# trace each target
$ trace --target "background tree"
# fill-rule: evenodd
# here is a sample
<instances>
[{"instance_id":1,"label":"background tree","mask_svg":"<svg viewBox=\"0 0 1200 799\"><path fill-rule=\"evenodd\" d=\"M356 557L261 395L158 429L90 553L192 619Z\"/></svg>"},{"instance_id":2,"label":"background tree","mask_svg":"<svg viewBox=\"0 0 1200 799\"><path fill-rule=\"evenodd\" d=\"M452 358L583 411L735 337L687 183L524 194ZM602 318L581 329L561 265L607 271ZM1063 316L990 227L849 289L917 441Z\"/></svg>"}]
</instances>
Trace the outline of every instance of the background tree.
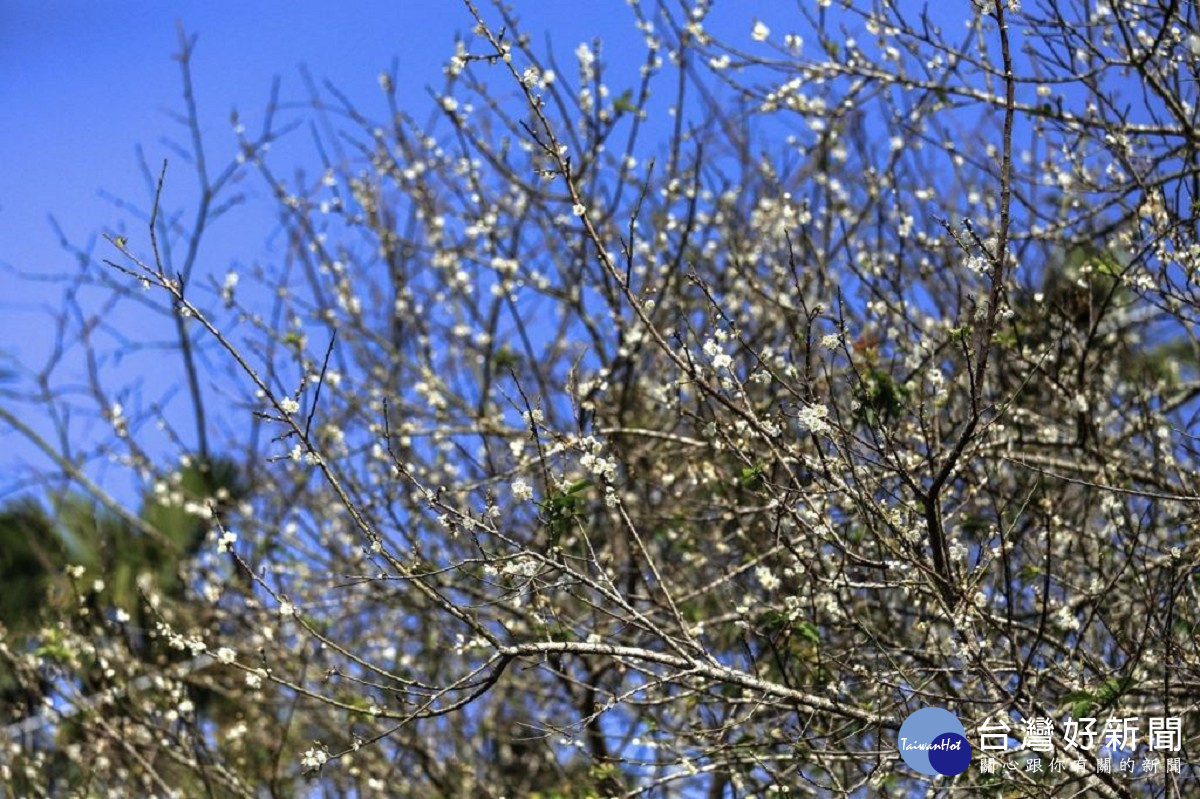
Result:
<instances>
[{"instance_id":1,"label":"background tree","mask_svg":"<svg viewBox=\"0 0 1200 799\"><path fill-rule=\"evenodd\" d=\"M226 452L228 503L207 505L204 525L189 528L178 589L204 612L169 613L166 586L143 591L141 611L179 658L149 662L115 644L119 628L80 611L5 650L20 680L47 679L76 711L50 735L19 740L14 766L32 786L57 747L79 755L76 782L116 791L302 794L306 776L331 795L742 796L777 790L823 796L999 791L1004 795L1183 796L1196 778L1192 764L1131 779L1097 770L1098 749L1070 750L1059 735L1050 756L1083 760L1082 770L982 770L932 782L901 765L894 738L906 715L930 704L956 712L974 742L983 723L1003 721L1019 744L1036 718L1181 717L1180 751L1197 745L1196 565L1197 157L1195 8L1167 2L1093 7L1049 0L1027 10L1003 1L915 15L905 3L814 4L785 35L746 19L747 42L719 42L704 28L709 8L631 5L646 50L639 83L613 86L600 44L581 44L569 67L536 48L515 11L464 4L473 31L448 61L437 119L425 125L397 100L396 75L380 76L389 116L376 122L332 88L312 96L317 165L284 179L263 146L281 137L273 103L257 138L240 132L240 158L214 178L199 159L202 210L216 216L235 180L255 174L277 200L287 247L276 267L206 277L191 267L206 217L189 230L162 207L163 174L150 170L146 238L113 237L102 282L119 302L142 302L171 315L197 432L166 436L194 464ZM154 496L152 529L201 510L170 491L138 431L165 416L154 402L118 417L95 370L92 391L115 436L106 443ZM115 671L110 690L69 692L61 680L96 665ZM670 110L671 128L660 142L649 120ZM48 640L68 654L66 671L44 652ZM227 701L199 706L195 688ZM184 123L199 131L189 91ZM190 43L179 58L190 87ZM220 400L230 421L204 410Z\"/></svg>"}]
</instances>

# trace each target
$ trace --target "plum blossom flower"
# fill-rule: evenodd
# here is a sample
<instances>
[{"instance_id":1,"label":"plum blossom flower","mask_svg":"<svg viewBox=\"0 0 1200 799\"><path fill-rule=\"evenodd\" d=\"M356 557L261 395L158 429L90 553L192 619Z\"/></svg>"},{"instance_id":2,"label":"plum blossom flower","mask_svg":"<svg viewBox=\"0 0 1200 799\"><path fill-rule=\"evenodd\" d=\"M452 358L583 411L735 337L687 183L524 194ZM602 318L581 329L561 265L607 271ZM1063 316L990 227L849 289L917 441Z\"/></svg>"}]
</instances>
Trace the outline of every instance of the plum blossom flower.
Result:
<instances>
[{"instance_id":1,"label":"plum blossom flower","mask_svg":"<svg viewBox=\"0 0 1200 799\"><path fill-rule=\"evenodd\" d=\"M527 501L532 499L533 493L532 487L521 477L513 481L511 488L514 499L521 501Z\"/></svg>"},{"instance_id":2,"label":"plum blossom flower","mask_svg":"<svg viewBox=\"0 0 1200 799\"><path fill-rule=\"evenodd\" d=\"M305 751L301 760L302 766L307 770L316 770L321 768L328 760L328 755L323 749L317 748L311 748Z\"/></svg>"},{"instance_id":3,"label":"plum blossom flower","mask_svg":"<svg viewBox=\"0 0 1200 799\"><path fill-rule=\"evenodd\" d=\"M815 403L802 407L797 414L796 419L802 429L806 429L818 434L828 432L830 428L828 421L828 408L822 404Z\"/></svg>"},{"instance_id":4,"label":"plum blossom flower","mask_svg":"<svg viewBox=\"0 0 1200 799\"><path fill-rule=\"evenodd\" d=\"M761 565L755 568L755 576L764 589L771 592L780 586L781 581L777 575L766 565Z\"/></svg>"}]
</instances>

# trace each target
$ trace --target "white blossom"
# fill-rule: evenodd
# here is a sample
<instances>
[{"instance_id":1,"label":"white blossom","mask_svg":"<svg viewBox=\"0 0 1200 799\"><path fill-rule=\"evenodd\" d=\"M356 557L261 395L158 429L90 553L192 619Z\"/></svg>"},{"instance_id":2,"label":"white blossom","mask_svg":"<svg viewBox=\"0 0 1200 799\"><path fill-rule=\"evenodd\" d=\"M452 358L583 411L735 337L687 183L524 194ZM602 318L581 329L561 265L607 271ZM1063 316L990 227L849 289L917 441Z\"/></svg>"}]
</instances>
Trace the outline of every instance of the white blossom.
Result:
<instances>
[{"instance_id":1,"label":"white blossom","mask_svg":"<svg viewBox=\"0 0 1200 799\"><path fill-rule=\"evenodd\" d=\"M328 755L323 749L317 748L310 748L304 752L301 761L302 766L306 769L311 770L319 769L328 761Z\"/></svg>"},{"instance_id":2,"label":"white blossom","mask_svg":"<svg viewBox=\"0 0 1200 799\"><path fill-rule=\"evenodd\" d=\"M519 501L527 501L533 498L533 489L523 478L518 478L512 482L511 488L512 492L514 498Z\"/></svg>"},{"instance_id":3,"label":"white blossom","mask_svg":"<svg viewBox=\"0 0 1200 799\"><path fill-rule=\"evenodd\" d=\"M826 433L831 429L828 420L829 410L824 404L808 404L801 408L797 414L797 422L802 429L811 431L818 434Z\"/></svg>"},{"instance_id":4,"label":"white blossom","mask_svg":"<svg viewBox=\"0 0 1200 799\"><path fill-rule=\"evenodd\" d=\"M781 581L777 575L766 565L760 565L755 568L755 577L765 590L769 591L773 591L781 585Z\"/></svg>"}]
</instances>

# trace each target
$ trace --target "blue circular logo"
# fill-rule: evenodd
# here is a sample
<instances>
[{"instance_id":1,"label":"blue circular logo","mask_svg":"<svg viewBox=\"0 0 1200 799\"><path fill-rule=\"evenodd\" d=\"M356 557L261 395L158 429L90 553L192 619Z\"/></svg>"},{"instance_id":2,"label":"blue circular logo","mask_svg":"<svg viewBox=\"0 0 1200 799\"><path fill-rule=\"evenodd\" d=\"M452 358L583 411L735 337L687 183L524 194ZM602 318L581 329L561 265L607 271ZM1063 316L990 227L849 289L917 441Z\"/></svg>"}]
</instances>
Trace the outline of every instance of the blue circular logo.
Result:
<instances>
[{"instance_id":1,"label":"blue circular logo","mask_svg":"<svg viewBox=\"0 0 1200 799\"><path fill-rule=\"evenodd\" d=\"M923 708L909 715L900 728L898 739L899 750L905 763L919 773L934 776L939 775L952 776L964 772L971 762L972 750L965 736L965 729L953 713L939 708Z\"/></svg>"}]
</instances>

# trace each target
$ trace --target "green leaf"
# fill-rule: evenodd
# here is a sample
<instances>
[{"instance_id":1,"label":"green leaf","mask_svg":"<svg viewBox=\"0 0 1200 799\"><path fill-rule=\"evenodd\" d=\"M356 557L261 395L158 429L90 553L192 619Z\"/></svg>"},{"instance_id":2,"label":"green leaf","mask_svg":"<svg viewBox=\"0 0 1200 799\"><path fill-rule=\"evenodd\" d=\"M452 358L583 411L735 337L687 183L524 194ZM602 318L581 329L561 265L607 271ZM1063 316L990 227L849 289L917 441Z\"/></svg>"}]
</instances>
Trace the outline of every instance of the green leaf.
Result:
<instances>
[{"instance_id":1,"label":"green leaf","mask_svg":"<svg viewBox=\"0 0 1200 799\"><path fill-rule=\"evenodd\" d=\"M993 335L993 340L999 344L1009 347L1016 347L1019 343L1015 331L1009 330L1007 331L998 331Z\"/></svg>"},{"instance_id":2,"label":"green leaf","mask_svg":"<svg viewBox=\"0 0 1200 799\"><path fill-rule=\"evenodd\" d=\"M552 494L538 506L545 512L545 520L550 532L549 541L551 548L557 548L564 533L579 516L579 509L583 500L579 495L594 484L591 479L581 479L571 484L564 490Z\"/></svg>"},{"instance_id":3,"label":"green leaf","mask_svg":"<svg viewBox=\"0 0 1200 799\"><path fill-rule=\"evenodd\" d=\"M502 346L495 354L492 361L494 370L498 372L506 372L512 369L519 367L521 363L521 358L519 354L507 346Z\"/></svg>"},{"instance_id":4,"label":"green leaf","mask_svg":"<svg viewBox=\"0 0 1200 799\"><path fill-rule=\"evenodd\" d=\"M1133 678L1129 676L1118 677L1114 676L1105 681L1096 691L1096 698L1102 704L1110 704L1128 691L1133 686L1134 682Z\"/></svg>"},{"instance_id":5,"label":"green leaf","mask_svg":"<svg viewBox=\"0 0 1200 799\"><path fill-rule=\"evenodd\" d=\"M34 654L38 657L55 663L66 664L71 663L74 656L70 645L64 640L61 630L53 627L46 627L40 645L34 649Z\"/></svg>"},{"instance_id":6,"label":"green leaf","mask_svg":"<svg viewBox=\"0 0 1200 799\"><path fill-rule=\"evenodd\" d=\"M871 427L883 422L890 422L899 417L911 392L907 387L897 384L891 374L873 368L859 384L856 397L860 405L856 414L860 421L864 421Z\"/></svg>"},{"instance_id":7,"label":"green leaf","mask_svg":"<svg viewBox=\"0 0 1200 799\"><path fill-rule=\"evenodd\" d=\"M569 495L575 495L594 485L593 481L589 479L582 479L571 484L568 488L566 492Z\"/></svg>"},{"instance_id":8,"label":"green leaf","mask_svg":"<svg viewBox=\"0 0 1200 799\"><path fill-rule=\"evenodd\" d=\"M1061 700L1064 704L1070 704L1073 717L1077 719L1088 717L1095 702L1095 697L1092 692L1084 690L1069 691Z\"/></svg>"},{"instance_id":9,"label":"green leaf","mask_svg":"<svg viewBox=\"0 0 1200 799\"><path fill-rule=\"evenodd\" d=\"M620 94L613 102L613 109L620 113L631 113L637 111L637 108L633 102L633 97L632 90L627 89Z\"/></svg>"},{"instance_id":10,"label":"green leaf","mask_svg":"<svg viewBox=\"0 0 1200 799\"><path fill-rule=\"evenodd\" d=\"M760 462L751 467L742 467L740 475L740 484L746 488L757 488L763 485L764 464Z\"/></svg>"},{"instance_id":11,"label":"green leaf","mask_svg":"<svg viewBox=\"0 0 1200 799\"><path fill-rule=\"evenodd\" d=\"M1094 690L1073 690L1063 696L1061 702L1071 704L1071 712L1076 719L1087 717L1099 706L1111 706L1134 685L1134 680L1128 676L1119 677L1115 676L1109 678Z\"/></svg>"},{"instance_id":12,"label":"green leaf","mask_svg":"<svg viewBox=\"0 0 1200 799\"><path fill-rule=\"evenodd\" d=\"M819 630L816 625L809 621L799 621L794 627L794 630L803 638L815 645L820 643L820 639Z\"/></svg>"},{"instance_id":13,"label":"green leaf","mask_svg":"<svg viewBox=\"0 0 1200 799\"><path fill-rule=\"evenodd\" d=\"M759 614L755 621L760 632L768 634L778 631L789 623L787 614L779 610L769 609Z\"/></svg>"}]
</instances>

